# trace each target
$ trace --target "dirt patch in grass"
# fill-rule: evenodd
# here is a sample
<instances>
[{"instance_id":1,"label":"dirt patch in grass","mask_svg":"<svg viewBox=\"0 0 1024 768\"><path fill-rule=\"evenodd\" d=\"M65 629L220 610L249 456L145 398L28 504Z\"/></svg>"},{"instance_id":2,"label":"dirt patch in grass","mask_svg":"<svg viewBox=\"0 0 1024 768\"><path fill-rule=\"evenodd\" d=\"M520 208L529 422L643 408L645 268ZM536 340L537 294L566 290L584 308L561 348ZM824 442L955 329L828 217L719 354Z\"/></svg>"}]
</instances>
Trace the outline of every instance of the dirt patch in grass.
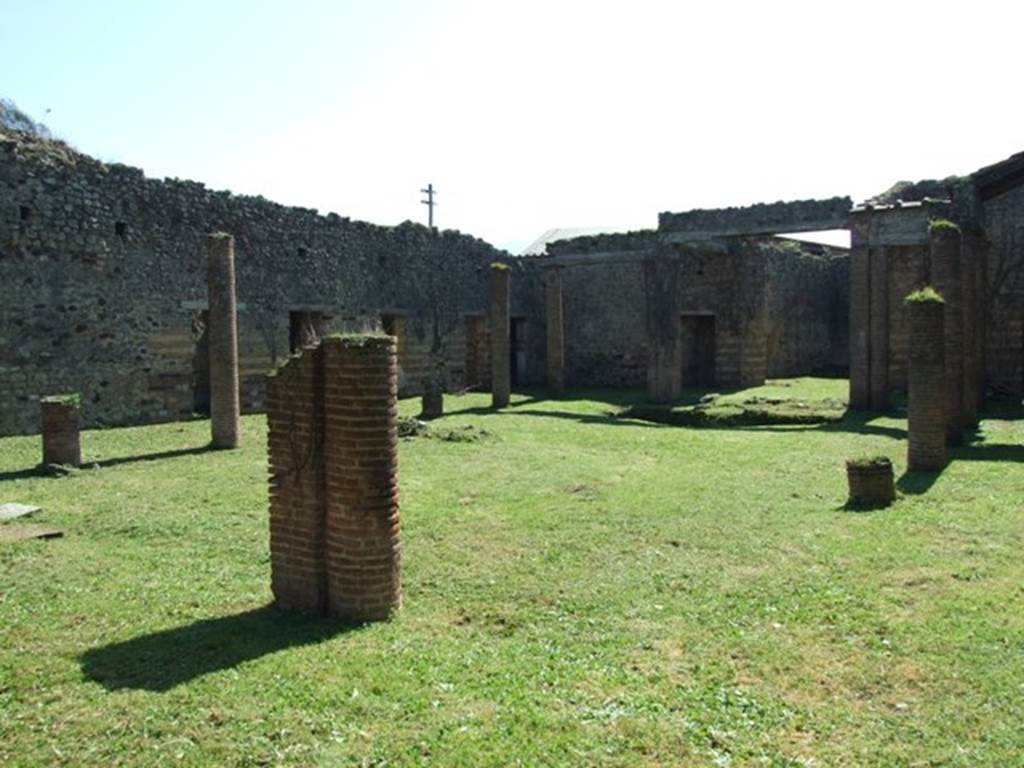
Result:
<instances>
[{"instance_id":1,"label":"dirt patch in grass","mask_svg":"<svg viewBox=\"0 0 1024 768\"><path fill-rule=\"evenodd\" d=\"M846 412L847 406L845 402L834 399L820 399L816 400L755 396L738 401L724 401L716 396L710 396L693 406L636 404L617 412L619 418L637 419L676 426L705 427L759 426L776 425L799 425L829 423L841 421Z\"/></svg>"}]
</instances>

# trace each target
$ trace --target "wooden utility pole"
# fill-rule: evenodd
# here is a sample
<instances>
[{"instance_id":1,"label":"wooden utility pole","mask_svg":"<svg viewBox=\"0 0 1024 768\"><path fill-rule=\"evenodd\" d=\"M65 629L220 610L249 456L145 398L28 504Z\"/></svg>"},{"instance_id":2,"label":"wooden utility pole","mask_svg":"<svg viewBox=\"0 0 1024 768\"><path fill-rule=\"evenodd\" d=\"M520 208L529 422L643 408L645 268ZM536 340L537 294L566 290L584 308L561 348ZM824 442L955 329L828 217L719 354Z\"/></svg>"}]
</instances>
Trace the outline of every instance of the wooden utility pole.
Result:
<instances>
[{"instance_id":1,"label":"wooden utility pole","mask_svg":"<svg viewBox=\"0 0 1024 768\"><path fill-rule=\"evenodd\" d=\"M434 199L436 192L433 187L432 183L428 183L428 187L425 189L421 189L421 193L427 195L427 199L420 202L428 206L428 225L432 230L434 227L434 208L437 204Z\"/></svg>"}]
</instances>

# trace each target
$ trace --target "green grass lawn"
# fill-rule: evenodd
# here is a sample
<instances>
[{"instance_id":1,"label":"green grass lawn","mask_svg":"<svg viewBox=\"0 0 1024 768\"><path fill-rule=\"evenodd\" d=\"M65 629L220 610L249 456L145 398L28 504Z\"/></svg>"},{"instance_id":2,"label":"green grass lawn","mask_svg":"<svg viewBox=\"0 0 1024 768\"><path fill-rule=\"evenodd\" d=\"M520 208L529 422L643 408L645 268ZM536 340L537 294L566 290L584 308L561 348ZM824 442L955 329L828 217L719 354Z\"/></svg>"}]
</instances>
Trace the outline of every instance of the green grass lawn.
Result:
<instances>
[{"instance_id":1,"label":"green grass lawn","mask_svg":"<svg viewBox=\"0 0 1024 768\"><path fill-rule=\"evenodd\" d=\"M845 512L845 458L888 453L901 476L905 465L905 420L855 417L831 424L700 429L614 418L632 395L591 391L557 402L521 393L504 413L489 412L487 395L450 396L437 430L471 425L490 434L477 442L403 440L400 458L404 607L390 623L356 627L275 612L269 605L265 418L244 417L242 450L208 453L209 425L204 421L83 433L84 457L100 466L61 477L38 476L39 437L0 439L0 500L40 504L45 510L32 521L63 527L64 539L0 544L0 765L589 766L1014 766L1024 762L1024 427L1018 409L995 410L941 476L905 476L896 505L870 514ZM843 397L844 380L772 384L787 397ZM403 401L403 414L416 414L418 402Z\"/></svg>"}]
</instances>

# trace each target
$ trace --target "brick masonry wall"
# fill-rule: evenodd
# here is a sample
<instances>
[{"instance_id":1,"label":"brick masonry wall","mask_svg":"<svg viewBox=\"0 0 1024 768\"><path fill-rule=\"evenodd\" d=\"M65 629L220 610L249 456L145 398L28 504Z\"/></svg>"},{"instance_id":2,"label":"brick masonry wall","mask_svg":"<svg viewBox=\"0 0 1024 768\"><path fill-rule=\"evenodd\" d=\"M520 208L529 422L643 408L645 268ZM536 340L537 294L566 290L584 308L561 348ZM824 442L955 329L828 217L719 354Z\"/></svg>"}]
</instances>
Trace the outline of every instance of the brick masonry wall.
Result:
<instances>
[{"instance_id":1,"label":"brick masonry wall","mask_svg":"<svg viewBox=\"0 0 1024 768\"><path fill-rule=\"evenodd\" d=\"M262 409L265 373L289 353L289 311L314 310L329 314L331 331L379 327L381 315L394 308L407 313L409 338L425 337L429 310L440 296L450 311L453 345L465 335L465 313L486 311L489 294L488 264L508 256L481 240L452 231L434 233L414 223L385 227L209 189L193 181L147 179L139 169L103 163L80 154L63 155L38 142L0 140L0 435L39 431L38 397L49 392L81 391L85 426L127 424L186 418L192 414L196 320L206 305L206 257L204 239L209 232L224 231L235 235L242 411Z\"/></svg>"},{"instance_id":2,"label":"brick masonry wall","mask_svg":"<svg viewBox=\"0 0 1024 768\"><path fill-rule=\"evenodd\" d=\"M81 463L80 424L80 410L76 398L58 397L44 397L40 402L42 433L42 461L43 465L54 464L78 467Z\"/></svg>"}]
</instances>

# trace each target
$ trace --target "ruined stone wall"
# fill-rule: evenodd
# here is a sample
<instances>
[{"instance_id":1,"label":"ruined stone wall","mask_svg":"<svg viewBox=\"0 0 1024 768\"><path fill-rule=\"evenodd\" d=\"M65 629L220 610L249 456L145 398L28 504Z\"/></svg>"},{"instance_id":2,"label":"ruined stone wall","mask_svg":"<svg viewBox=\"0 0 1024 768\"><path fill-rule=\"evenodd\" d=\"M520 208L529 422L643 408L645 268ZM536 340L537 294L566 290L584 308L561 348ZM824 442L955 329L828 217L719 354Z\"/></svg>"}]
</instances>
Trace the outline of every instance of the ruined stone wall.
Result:
<instances>
[{"instance_id":1,"label":"ruined stone wall","mask_svg":"<svg viewBox=\"0 0 1024 768\"><path fill-rule=\"evenodd\" d=\"M1006 393L1024 394L1024 222L1024 187L1018 187L984 202L984 227L989 243L987 250L987 303L989 314L987 320L988 337L985 353L986 375L989 386Z\"/></svg>"},{"instance_id":2,"label":"ruined stone wall","mask_svg":"<svg viewBox=\"0 0 1024 768\"><path fill-rule=\"evenodd\" d=\"M849 361L849 257L844 249L776 239L766 250L768 351L768 377L791 377L827 369L845 369Z\"/></svg>"},{"instance_id":3,"label":"ruined stone wall","mask_svg":"<svg viewBox=\"0 0 1024 768\"><path fill-rule=\"evenodd\" d=\"M206 301L204 236L213 231L227 231L236 237L240 372L243 412L263 408L263 375L289 352L289 312L313 309L329 316L330 330L366 330L380 327L381 314L398 311L406 315L410 351L420 353L429 340L429 309L440 301L448 315L449 353L455 369L465 353L465 313L486 311L488 264L508 256L482 241L453 231L435 233L412 223L386 227L205 188L198 182L147 179L139 169L101 163L91 158L13 136L0 136L0 435L39 431L38 398L46 393L80 391L85 426L125 424L184 418L193 413L193 379L197 376L196 343L203 325Z\"/></svg>"},{"instance_id":4,"label":"ruined stone wall","mask_svg":"<svg viewBox=\"0 0 1024 768\"><path fill-rule=\"evenodd\" d=\"M680 308L683 315L715 315L715 376L720 386L742 386L763 376L794 376L827 367L845 367L848 360L848 260L845 250L806 245L790 240L751 238L738 243L733 253L686 252L681 255ZM570 264L562 270L566 386L600 385L637 387L644 386L649 350L644 323L645 295L641 260ZM582 237L553 244L548 249L557 255L633 251L656 248L657 235L652 231Z\"/></svg>"}]
</instances>

